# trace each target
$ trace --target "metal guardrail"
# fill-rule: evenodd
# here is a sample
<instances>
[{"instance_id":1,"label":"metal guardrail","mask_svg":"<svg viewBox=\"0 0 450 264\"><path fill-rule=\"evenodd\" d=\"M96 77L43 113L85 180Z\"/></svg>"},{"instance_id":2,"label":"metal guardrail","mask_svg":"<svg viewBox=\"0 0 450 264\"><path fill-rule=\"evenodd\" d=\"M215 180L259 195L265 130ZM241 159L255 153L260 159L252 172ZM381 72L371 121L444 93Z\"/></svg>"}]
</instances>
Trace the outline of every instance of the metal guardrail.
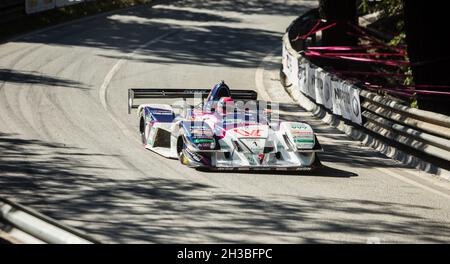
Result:
<instances>
[{"instance_id":1,"label":"metal guardrail","mask_svg":"<svg viewBox=\"0 0 450 264\"><path fill-rule=\"evenodd\" d=\"M384 137L431 156L450 162L450 120L446 121L449 117L442 115L403 106L394 101L366 91L362 91L361 96L365 99L361 106L364 110L362 114L366 119L363 125L366 128Z\"/></svg>"},{"instance_id":2,"label":"metal guardrail","mask_svg":"<svg viewBox=\"0 0 450 264\"><path fill-rule=\"evenodd\" d=\"M384 138L391 142L395 142L414 152L409 151L409 154L414 155L426 156L436 160L436 164L447 165L446 170L450 170L450 116L440 114L408 107L395 100L387 98L372 92L361 89L360 93L361 109L363 120L361 125L346 121L355 127L363 128ZM313 65L308 59L294 49L290 40L290 36L294 36L298 29L292 29L297 25L295 20L289 27L283 38L283 46L286 52L285 56L291 57L286 59L296 60L298 68L307 63ZM291 90L295 89L297 93L301 93L298 86L299 76L289 79L289 76L281 76L285 86L292 85ZM323 107L312 98L305 94L303 94L319 107ZM333 77L333 79L348 83L348 81ZM429 161L434 164L433 160Z\"/></svg>"},{"instance_id":3,"label":"metal guardrail","mask_svg":"<svg viewBox=\"0 0 450 264\"><path fill-rule=\"evenodd\" d=\"M378 113L380 114L409 126L417 128L430 133L436 134L444 138L450 138L450 117L445 115L440 114L408 107L401 104L393 100L384 98L382 96L363 90L360 95L375 105L387 111Z\"/></svg>"},{"instance_id":4,"label":"metal guardrail","mask_svg":"<svg viewBox=\"0 0 450 264\"><path fill-rule=\"evenodd\" d=\"M31 209L6 199L0 197L0 228L3 224L3 232L8 234L16 240L25 243L37 243L64 244L88 244L99 243L99 242L75 229L66 226ZM17 239L14 234L21 234Z\"/></svg>"}]
</instances>

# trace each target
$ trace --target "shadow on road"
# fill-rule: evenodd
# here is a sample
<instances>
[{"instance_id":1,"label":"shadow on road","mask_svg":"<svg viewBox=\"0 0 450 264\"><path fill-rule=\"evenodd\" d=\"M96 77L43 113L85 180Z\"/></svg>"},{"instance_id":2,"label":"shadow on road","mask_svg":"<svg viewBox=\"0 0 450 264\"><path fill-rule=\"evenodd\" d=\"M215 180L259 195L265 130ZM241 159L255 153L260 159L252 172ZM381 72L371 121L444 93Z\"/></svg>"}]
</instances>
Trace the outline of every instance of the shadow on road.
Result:
<instances>
[{"instance_id":1,"label":"shadow on road","mask_svg":"<svg viewBox=\"0 0 450 264\"><path fill-rule=\"evenodd\" d=\"M385 235L406 235L424 242L444 242L450 233L450 227L420 217L412 212L421 211L424 216L435 208L418 205L366 200L277 195L268 195L263 197L219 191L215 187L190 181L188 177L183 179L159 178L155 175L148 175L148 179L114 180L114 168L103 168L89 163L89 157L101 155L94 153L86 153L79 149L37 140L18 139L15 135L1 133L0 138L0 195L16 200L54 218L78 228L106 242L120 243L135 242L167 243L182 242L256 242L264 241L289 242L337 242L326 239L331 234L344 233L348 236L354 236L357 242L363 242L371 234L383 233ZM337 176L342 172L329 168L324 168L324 174ZM94 173L97 169L108 170L108 176ZM322 218L323 214L335 215L330 218Z\"/></svg>"},{"instance_id":2,"label":"shadow on road","mask_svg":"<svg viewBox=\"0 0 450 264\"><path fill-rule=\"evenodd\" d=\"M5 82L17 84L27 84L43 86L60 87L73 88L86 90L90 88L85 87L80 83L75 81L49 76L36 72L20 71L9 69L0 69L0 83Z\"/></svg>"},{"instance_id":3,"label":"shadow on road","mask_svg":"<svg viewBox=\"0 0 450 264\"><path fill-rule=\"evenodd\" d=\"M0 194L29 206L41 212L82 230L106 242L190 243L195 242L226 242L255 243L263 241L278 242L335 242L328 239L332 234L344 234L357 242L363 242L371 234L402 235L424 242L449 242L450 226L419 217L437 209L411 204L353 199L276 195L256 196L194 182L187 177L183 178L158 177L154 172L148 172L145 178L134 177L115 179L118 168L105 168L92 161L104 154L36 139L23 139L20 135L0 133ZM181 7L189 7L202 10L180 9L170 13L166 9L136 8L120 12L119 16L87 22L81 22L43 32L21 39L21 42L73 47L90 47L98 56L110 58L121 58L156 37L169 32L173 34L150 46L141 48L134 60L163 64L186 64L242 68L257 67L268 49L280 43L281 33L245 25L235 25L242 20L239 16L232 18L223 16L222 11L232 11L244 14L276 14L297 15L309 9L301 3L289 5L267 0L253 1L188 1L174 2ZM340 143L341 148L336 148L334 143L323 143L325 153L320 155L323 161L344 163L351 167L385 166L382 161L365 152ZM2 70L2 79L18 83L43 83L50 86L79 87L77 82L38 75L32 72ZM333 133L330 129L306 118L318 132L331 139L345 141L345 136ZM352 177L351 173L326 166L318 175L336 177ZM285 119L299 117L285 115ZM112 159L121 157L105 156Z\"/></svg>"},{"instance_id":4,"label":"shadow on road","mask_svg":"<svg viewBox=\"0 0 450 264\"><path fill-rule=\"evenodd\" d=\"M292 16L299 16L299 1L273 0L235 0L230 3L230 1L226 0L199 1L193 0L183 0L176 4L181 6L188 7L203 9L210 9L218 11L216 12L226 11L237 12L247 14L270 15L280 15L282 14ZM307 0L305 1L301 1L303 5L312 6L316 4L316 1L312 0Z\"/></svg>"},{"instance_id":5,"label":"shadow on road","mask_svg":"<svg viewBox=\"0 0 450 264\"><path fill-rule=\"evenodd\" d=\"M298 171L263 171L265 170L258 171L238 171L238 173L243 175L248 174L268 175L279 176L299 176L297 177L305 176L322 177L343 178L347 178L354 177L358 176L358 174L348 171L341 170L327 166L322 165L312 170ZM220 172L204 170L198 170L204 173L211 174L233 174L237 171L218 171Z\"/></svg>"},{"instance_id":6,"label":"shadow on road","mask_svg":"<svg viewBox=\"0 0 450 264\"><path fill-rule=\"evenodd\" d=\"M173 5L158 5L157 9L150 6L120 11L115 15L99 20L94 23L85 22L72 24L66 27L53 29L21 39L20 42L35 43L72 47L89 47L99 50L98 56L106 58L121 59L123 54L128 54L140 48L135 58L129 60L163 64L188 64L212 66L227 66L239 68L257 67L267 52L280 43L281 36L279 32L262 29L260 25L255 24L247 25L240 16L232 16L219 12L230 10L244 15L255 14L276 14L297 15L309 10L310 6L303 3L295 3L291 5L277 3L270 1L206 1L201 3L188 1L173 1ZM143 43L167 33L173 33L147 47L142 47ZM119 51L118 55L103 51Z\"/></svg>"}]
</instances>

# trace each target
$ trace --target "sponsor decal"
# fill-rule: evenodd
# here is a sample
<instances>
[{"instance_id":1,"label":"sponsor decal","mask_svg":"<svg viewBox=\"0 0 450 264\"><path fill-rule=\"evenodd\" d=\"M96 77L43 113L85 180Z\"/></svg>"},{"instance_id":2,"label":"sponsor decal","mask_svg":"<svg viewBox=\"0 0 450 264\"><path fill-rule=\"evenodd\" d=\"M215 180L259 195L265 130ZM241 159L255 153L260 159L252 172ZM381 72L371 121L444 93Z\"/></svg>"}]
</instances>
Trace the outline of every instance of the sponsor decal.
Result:
<instances>
[{"instance_id":1,"label":"sponsor decal","mask_svg":"<svg viewBox=\"0 0 450 264\"><path fill-rule=\"evenodd\" d=\"M201 138L194 138L193 141L195 143L212 143L213 141L213 139Z\"/></svg>"},{"instance_id":2,"label":"sponsor decal","mask_svg":"<svg viewBox=\"0 0 450 264\"><path fill-rule=\"evenodd\" d=\"M149 122L148 126L151 126L150 131L148 135L147 141L148 145L152 146L153 144L153 138L156 131L156 129L151 122L150 124Z\"/></svg>"},{"instance_id":3,"label":"sponsor decal","mask_svg":"<svg viewBox=\"0 0 450 264\"><path fill-rule=\"evenodd\" d=\"M233 129L234 132L242 136L247 137L260 137L261 135L261 130L259 129L251 129L236 128L238 129Z\"/></svg>"},{"instance_id":4,"label":"sponsor decal","mask_svg":"<svg viewBox=\"0 0 450 264\"><path fill-rule=\"evenodd\" d=\"M291 129L296 130L304 130L309 129L309 127L303 124L292 124L291 127Z\"/></svg>"},{"instance_id":5,"label":"sponsor decal","mask_svg":"<svg viewBox=\"0 0 450 264\"><path fill-rule=\"evenodd\" d=\"M200 135L207 136L211 137L213 134L211 130L206 128L204 129L197 129L191 130L190 134L191 133L193 135Z\"/></svg>"},{"instance_id":6,"label":"sponsor decal","mask_svg":"<svg viewBox=\"0 0 450 264\"><path fill-rule=\"evenodd\" d=\"M222 122L225 123L241 123L244 121L241 119L227 118L228 119L223 119Z\"/></svg>"},{"instance_id":7,"label":"sponsor decal","mask_svg":"<svg viewBox=\"0 0 450 264\"><path fill-rule=\"evenodd\" d=\"M151 113L155 115L172 115L172 112L166 111L152 111Z\"/></svg>"},{"instance_id":8,"label":"sponsor decal","mask_svg":"<svg viewBox=\"0 0 450 264\"><path fill-rule=\"evenodd\" d=\"M265 145L266 145L266 140L265 138L261 138L257 139L247 138L249 139L240 139L240 140L252 153L256 154L263 153Z\"/></svg>"},{"instance_id":9,"label":"sponsor decal","mask_svg":"<svg viewBox=\"0 0 450 264\"><path fill-rule=\"evenodd\" d=\"M310 131L292 131L292 133L291 131L292 135L310 135L314 133Z\"/></svg>"},{"instance_id":10,"label":"sponsor decal","mask_svg":"<svg viewBox=\"0 0 450 264\"><path fill-rule=\"evenodd\" d=\"M294 139L294 142L297 143L314 143L314 140L310 139Z\"/></svg>"}]
</instances>

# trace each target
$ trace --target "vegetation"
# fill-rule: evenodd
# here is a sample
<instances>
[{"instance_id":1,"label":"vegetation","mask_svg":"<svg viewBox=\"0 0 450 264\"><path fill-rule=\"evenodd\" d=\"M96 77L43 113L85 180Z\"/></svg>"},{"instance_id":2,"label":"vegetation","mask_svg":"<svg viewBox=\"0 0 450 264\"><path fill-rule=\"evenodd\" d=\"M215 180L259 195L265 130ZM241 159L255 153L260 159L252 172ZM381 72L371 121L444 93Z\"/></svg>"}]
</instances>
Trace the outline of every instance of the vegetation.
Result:
<instances>
[{"instance_id":1,"label":"vegetation","mask_svg":"<svg viewBox=\"0 0 450 264\"><path fill-rule=\"evenodd\" d=\"M69 21L81 17L109 11L116 9L130 7L132 6L149 2L149 0L114 0L108 1L96 0L94 1L82 2L78 4L54 9L27 16L24 11L20 14L18 14L16 19L0 25L0 40L4 40L10 37L47 26L53 25Z\"/></svg>"},{"instance_id":2,"label":"vegetation","mask_svg":"<svg viewBox=\"0 0 450 264\"><path fill-rule=\"evenodd\" d=\"M370 29L383 33L387 44L394 47L406 47L403 60L410 62L410 66L402 66L395 69L389 69L390 73L404 76L400 85L406 87L413 87L415 95L409 99L412 106L417 106L422 109L449 114L450 110L448 106L450 99L450 75L446 72L450 58L450 39L445 35L448 31L447 12L443 1L391 0L345 0L341 1L325 0L320 0L319 8L321 17L329 21L341 21L355 23L355 14L364 15L378 12L378 20L370 25ZM323 33L323 44L330 46L350 45L352 41L345 33L345 28L337 28ZM333 66L337 65L339 70L356 70L348 61L343 68L341 63L329 62ZM393 78L386 78L386 84L393 84ZM366 65L358 64L357 68L367 70ZM378 68L378 72L385 72L385 69ZM369 66L372 70L374 66Z\"/></svg>"}]
</instances>

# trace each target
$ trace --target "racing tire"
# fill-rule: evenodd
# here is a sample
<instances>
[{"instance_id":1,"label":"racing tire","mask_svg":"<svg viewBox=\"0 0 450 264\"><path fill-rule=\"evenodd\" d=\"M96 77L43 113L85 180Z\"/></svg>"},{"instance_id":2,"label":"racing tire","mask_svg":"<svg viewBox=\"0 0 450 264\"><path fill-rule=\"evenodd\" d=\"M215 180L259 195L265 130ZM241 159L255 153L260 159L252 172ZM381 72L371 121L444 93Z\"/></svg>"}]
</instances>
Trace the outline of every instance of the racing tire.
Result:
<instances>
[{"instance_id":1,"label":"racing tire","mask_svg":"<svg viewBox=\"0 0 450 264\"><path fill-rule=\"evenodd\" d=\"M142 110L139 115L139 130L142 144L145 146L146 145L145 132L145 122L144 113Z\"/></svg>"},{"instance_id":2,"label":"racing tire","mask_svg":"<svg viewBox=\"0 0 450 264\"><path fill-rule=\"evenodd\" d=\"M323 167L323 166L320 160L318 155L317 154L316 152L315 157L314 162L313 162L311 167L313 168L311 169L317 169Z\"/></svg>"},{"instance_id":3,"label":"racing tire","mask_svg":"<svg viewBox=\"0 0 450 264\"><path fill-rule=\"evenodd\" d=\"M177 149L179 161L184 165L188 165L189 163L189 161L185 153L185 147L184 141L182 137L179 137L177 143Z\"/></svg>"},{"instance_id":4,"label":"racing tire","mask_svg":"<svg viewBox=\"0 0 450 264\"><path fill-rule=\"evenodd\" d=\"M185 153L183 152L185 152L184 148L181 152L180 150L178 157L179 155L179 159L181 163L181 164L185 165L189 165L189 161Z\"/></svg>"}]
</instances>

